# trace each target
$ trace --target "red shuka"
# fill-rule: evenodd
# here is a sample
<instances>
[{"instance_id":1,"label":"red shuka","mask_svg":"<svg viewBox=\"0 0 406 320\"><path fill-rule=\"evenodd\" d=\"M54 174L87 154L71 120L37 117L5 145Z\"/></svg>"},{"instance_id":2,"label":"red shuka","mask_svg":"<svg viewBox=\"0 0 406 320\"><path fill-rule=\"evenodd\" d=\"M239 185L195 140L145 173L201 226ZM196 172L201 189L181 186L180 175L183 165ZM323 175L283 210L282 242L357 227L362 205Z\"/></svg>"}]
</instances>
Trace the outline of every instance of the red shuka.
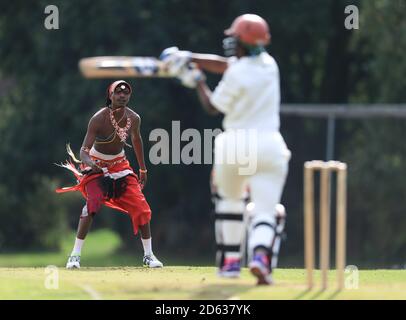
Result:
<instances>
[{"instance_id":1,"label":"red shuka","mask_svg":"<svg viewBox=\"0 0 406 320\"><path fill-rule=\"evenodd\" d=\"M62 193L74 191L80 191L86 200L87 210L90 213L97 213L102 205L118 210L129 215L132 221L134 234L137 234L139 226L148 223L151 219L151 209L143 194L137 177L134 173L128 161L123 156L109 161L103 160L103 164L99 166L108 168L108 174L116 174L128 169L132 172L124 177L126 186L123 194L116 198L108 198L103 191L99 182L105 173L87 174L83 174L78 171L72 162L68 162L62 166L73 172L79 183L74 186L55 189L57 193Z\"/></svg>"}]
</instances>

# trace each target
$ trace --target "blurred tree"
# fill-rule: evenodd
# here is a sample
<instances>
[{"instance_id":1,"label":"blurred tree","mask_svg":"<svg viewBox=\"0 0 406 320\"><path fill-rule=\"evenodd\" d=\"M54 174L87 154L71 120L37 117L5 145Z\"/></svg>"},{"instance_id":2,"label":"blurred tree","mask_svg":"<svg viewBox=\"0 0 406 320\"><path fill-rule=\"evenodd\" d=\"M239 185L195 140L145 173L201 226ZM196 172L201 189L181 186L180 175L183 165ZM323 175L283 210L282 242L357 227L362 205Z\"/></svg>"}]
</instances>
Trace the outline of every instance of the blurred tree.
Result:
<instances>
[{"instance_id":1,"label":"blurred tree","mask_svg":"<svg viewBox=\"0 0 406 320\"><path fill-rule=\"evenodd\" d=\"M52 164L66 159L65 143L70 141L74 150L79 150L90 117L104 102L104 92L110 80L86 80L78 73L77 62L81 57L100 55L121 55L156 56L165 48L176 44L181 49L222 54L221 43L224 31L238 15L249 12L260 14L271 24L272 42L269 50L278 62L281 72L282 102L289 103L404 102L405 96L403 75L406 65L402 58L405 47L405 22L401 15L403 2L379 0L309 0L284 2L267 0L253 1L238 0L232 1L141 0L129 1L90 0L54 1L60 12L59 30L47 30L44 26L46 1L16 1L0 4L1 77L14 85L0 88L0 138L0 157L3 161L0 167L0 218L8 223L0 224L0 241L8 248L54 248L67 224L75 229L83 201L77 196L69 197L51 194L49 186L74 184L73 178ZM339 153L350 165L351 214L350 240L360 241L351 252L352 257L385 262L396 260L405 242L403 234L385 233L384 223L397 230L395 224L400 218L400 209L395 200L401 198L401 173L406 150L400 145L403 123L373 123L351 124L347 122L338 128ZM208 181L211 165L149 165L149 183L145 192L153 210L153 232L156 246L176 252L196 252L200 255L213 255L214 242ZM154 128L163 128L171 132L171 121L180 120L182 128L221 128L221 118L210 118L201 111L195 93L180 86L175 81L160 79L149 80L129 79L135 89L130 105L140 113L147 162L150 147L149 134ZM323 158L325 122L318 120L292 118L282 120L282 131L293 154L283 200L289 210L288 229L289 240L283 248L285 256L290 256L295 264L302 264L302 165L305 160ZM133 245L130 221L103 212L103 222L119 231L130 249ZM349 4L360 5L361 19L360 30L347 31L344 27L344 7ZM382 179L387 182L364 192L366 182ZM209 82L213 88L219 80L219 76L209 75ZM126 151L136 168L132 150ZM379 147L386 143L384 153L379 153ZM369 199L381 199L379 206ZM371 170L380 165L385 171Z\"/></svg>"},{"instance_id":2,"label":"blurred tree","mask_svg":"<svg viewBox=\"0 0 406 320\"><path fill-rule=\"evenodd\" d=\"M406 243L406 221L399 201L406 196L403 178L406 174L406 148L402 138L406 133L406 125L403 120L390 119L386 120L372 120L357 122L356 127L352 126L350 140L342 144L343 156L350 165L351 178L349 187L351 216L348 225L353 231L349 240L354 246L349 248L353 257L359 261L368 261L379 262L381 266L392 264L402 265L405 261ZM360 13L360 29L356 32L351 45L358 54L359 64L355 72L359 74L359 82L353 82L353 91L350 101L366 103L405 103L406 97L404 74L406 74L406 62L403 57L406 50L406 21L404 17L406 2L384 0L363 1Z\"/></svg>"}]
</instances>

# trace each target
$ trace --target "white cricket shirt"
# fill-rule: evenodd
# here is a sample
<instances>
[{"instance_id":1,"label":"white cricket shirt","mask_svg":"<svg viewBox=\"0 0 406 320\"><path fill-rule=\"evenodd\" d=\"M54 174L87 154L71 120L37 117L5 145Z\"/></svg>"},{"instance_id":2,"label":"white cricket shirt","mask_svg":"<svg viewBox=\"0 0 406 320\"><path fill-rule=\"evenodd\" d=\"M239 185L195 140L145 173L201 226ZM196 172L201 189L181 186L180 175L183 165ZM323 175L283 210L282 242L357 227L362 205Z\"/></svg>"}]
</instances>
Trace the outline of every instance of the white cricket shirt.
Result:
<instances>
[{"instance_id":1,"label":"white cricket shirt","mask_svg":"<svg viewBox=\"0 0 406 320\"><path fill-rule=\"evenodd\" d=\"M213 106L225 115L223 122L224 129L255 129L279 132L280 122L279 112L280 104L280 89L279 70L276 61L266 51L259 55L252 57L243 57L230 64L212 95L210 100Z\"/></svg>"}]
</instances>

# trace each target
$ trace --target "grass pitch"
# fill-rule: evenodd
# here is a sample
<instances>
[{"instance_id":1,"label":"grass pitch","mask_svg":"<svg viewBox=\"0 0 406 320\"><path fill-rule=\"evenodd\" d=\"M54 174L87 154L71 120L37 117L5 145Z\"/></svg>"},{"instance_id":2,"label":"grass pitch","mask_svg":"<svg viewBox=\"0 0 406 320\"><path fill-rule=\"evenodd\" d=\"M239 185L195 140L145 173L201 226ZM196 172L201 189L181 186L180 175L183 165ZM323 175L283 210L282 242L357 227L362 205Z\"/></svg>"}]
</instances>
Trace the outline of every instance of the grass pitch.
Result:
<instances>
[{"instance_id":1,"label":"grass pitch","mask_svg":"<svg viewBox=\"0 0 406 320\"><path fill-rule=\"evenodd\" d=\"M126 255L116 253L121 243L120 237L109 230L92 231L86 240L82 254L82 268L78 270L65 270L64 266L72 247L75 236L72 232L63 244L61 252L49 253L40 252L5 254L0 254L0 299L153 299L196 299L200 300L213 299L296 299L300 300L317 299L406 299L406 270L360 270L358 276L346 273L346 282L356 285L358 278L358 289L347 289L337 293L334 286L335 272L330 271L330 289L321 292L318 286L307 292L305 285L305 274L303 269L277 269L274 274L275 285L258 287L247 269L243 269L241 279L225 279L217 278L215 267L200 267L208 263L193 261L175 261L158 253L165 265L164 269L148 269L141 267L142 252ZM55 269L46 269L50 265L56 265ZM316 279L319 283L320 276L316 271ZM195 266L179 266L192 264Z\"/></svg>"},{"instance_id":2,"label":"grass pitch","mask_svg":"<svg viewBox=\"0 0 406 320\"><path fill-rule=\"evenodd\" d=\"M149 269L140 267L92 268L83 268L79 270L66 270L62 268L57 268L58 282L53 278L47 278L51 274L44 268L0 268L0 299L145 299L149 300L160 299L179 299L183 300L196 299L200 300L211 299L302 299L406 299L406 270L387 270L359 271L359 289L346 289L339 292L334 289L333 281L335 276L333 270L330 274L331 288L322 292L317 287L310 291L306 290L305 284L304 270L298 269L278 269L275 273L275 286L256 286L254 279L245 268L240 279L220 279L215 274L215 267L179 267L166 267L162 269ZM46 284L51 284L51 288L47 289Z\"/></svg>"}]
</instances>

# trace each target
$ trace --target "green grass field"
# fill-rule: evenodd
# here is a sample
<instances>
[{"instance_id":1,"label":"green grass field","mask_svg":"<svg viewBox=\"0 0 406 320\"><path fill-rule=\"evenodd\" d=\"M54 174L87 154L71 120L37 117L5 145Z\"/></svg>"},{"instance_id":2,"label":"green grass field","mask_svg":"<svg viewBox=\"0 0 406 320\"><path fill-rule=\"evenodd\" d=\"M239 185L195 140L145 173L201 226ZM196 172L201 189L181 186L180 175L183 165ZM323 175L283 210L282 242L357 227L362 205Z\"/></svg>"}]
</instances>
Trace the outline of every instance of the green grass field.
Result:
<instances>
[{"instance_id":1,"label":"green grass field","mask_svg":"<svg viewBox=\"0 0 406 320\"><path fill-rule=\"evenodd\" d=\"M275 273L276 284L272 286L255 286L255 281L244 268L241 279L220 279L216 276L214 267L167 267L161 269L146 269L138 267L83 268L79 270L70 270L58 269L58 288L46 288L47 281L45 268L0 268L0 299L146 299L150 300L159 299L313 299L406 299L406 272L382 270L370 271L360 271L359 288L337 292L332 288L323 292L318 289L307 291L304 285L304 270L286 269L278 269Z\"/></svg>"},{"instance_id":2,"label":"green grass field","mask_svg":"<svg viewBox=\"0 0 406 320\"><path fill-rule=\"evenodd\" d=\"M358 276L358 289L348 289L338 292L334 289L335 272L331 271L329 275L331 288L323 292L317 287L310 291L306 291L304 269L277 269L274 274L275 286L256 286L254 279L245 268L240 279L221 279L216 276L214 267L180 266L178 262L160 256L165 263L165 269L146 269L141 267L141 254L127 255L114 253L121 241L116 235L106 230L100 230L90 234L86 242L82 256L82 270L65 270L66 257L70 252L74 234L66 238L62 252L58 253L40 253L6 254L0 255L0 299L164 299L298 299L302 300L313 299L406 299L406 270L360 270ZM58 288L54 289L56 272L50 275L45 268L50 265L57 266ZM46 284L51 284L51 288L46 288ZM320 276L316 272L316 281ZM347 280L350 275L346 274Z\"/></svg>"}]
</instances>

